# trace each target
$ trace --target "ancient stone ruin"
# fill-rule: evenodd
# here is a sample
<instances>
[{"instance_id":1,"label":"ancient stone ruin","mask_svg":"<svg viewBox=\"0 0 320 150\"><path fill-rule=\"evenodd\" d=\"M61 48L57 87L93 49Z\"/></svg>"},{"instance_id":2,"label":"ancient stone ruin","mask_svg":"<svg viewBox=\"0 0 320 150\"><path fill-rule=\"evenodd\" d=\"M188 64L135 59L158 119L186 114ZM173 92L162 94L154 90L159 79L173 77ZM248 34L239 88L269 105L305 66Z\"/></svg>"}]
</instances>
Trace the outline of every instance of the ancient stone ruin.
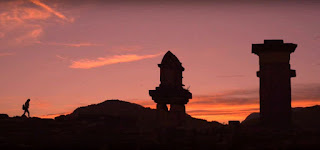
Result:
<instances>
[{"instance_id":1,"label":"ancient stone ruin","mask_svg":"<svg viewBox=\"0 0 320 150\"><path fill-rule=\"evenodd\" d=\"M291 70L289 62L290 60L290 54L296 50L297 44L289 43L283 43L283 40L264 40L264 44L252 44L252 53L253 53L259 56L260 71L257 72L257 75L260 79L260 118L263 125L280 126L290 126L292 118L291 105L291 78L296 76L295 70Z\"/></svg>"},{"instance_id":2,"label":"ancient stone ruin","mask_svg":"<svg viewBox=\"0 0 320 150\"><path fill-rule=\"evenodd\" d=\"M161 64L157 64L160 68L160 85L154 90L149 90L149 94L152 98L157 104L157 109L160 110L164 111L168 111L167 103L168 104L170 104L170 112L176 113L185 114L185 106L192 97L192 95L189 91L189 90L183 88L182 79L182 73L184 69L181 64L181 63L175 55L169 51L164 55Z\"/></svg>"}]
</instances>

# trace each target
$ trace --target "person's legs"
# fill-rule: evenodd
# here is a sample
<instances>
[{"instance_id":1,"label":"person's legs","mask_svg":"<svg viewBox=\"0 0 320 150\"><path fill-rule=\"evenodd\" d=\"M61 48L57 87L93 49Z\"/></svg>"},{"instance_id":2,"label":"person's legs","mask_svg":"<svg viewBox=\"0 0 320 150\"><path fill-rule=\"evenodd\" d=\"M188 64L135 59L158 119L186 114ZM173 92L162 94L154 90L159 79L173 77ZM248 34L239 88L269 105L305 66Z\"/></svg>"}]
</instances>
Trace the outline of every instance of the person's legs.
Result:
<instances>
[{"instance_id":1,"label":"person's legs","mask_svg":"<svg viewBox=\"0 0 320 150\"><path fill-rule=\"evenodd\" d=\"M29 110L26 110L27 114L28 112L28 117L30 117L30 113Z\"/></svg>"}]
</instances>

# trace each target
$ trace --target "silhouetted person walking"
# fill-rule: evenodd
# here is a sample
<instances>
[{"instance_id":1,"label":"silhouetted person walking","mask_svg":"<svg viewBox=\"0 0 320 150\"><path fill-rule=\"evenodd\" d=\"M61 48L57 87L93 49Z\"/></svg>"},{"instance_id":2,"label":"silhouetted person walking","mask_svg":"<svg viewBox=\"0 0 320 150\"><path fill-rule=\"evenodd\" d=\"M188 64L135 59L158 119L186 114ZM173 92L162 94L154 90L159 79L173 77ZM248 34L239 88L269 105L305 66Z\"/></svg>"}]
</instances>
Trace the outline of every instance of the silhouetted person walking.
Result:
<instances>
[{"instance_id":1,"label":"silhouetted person walking","mask_svg":"<svg viewBox=\"0 0 320 150\"><path fill-rule=\"evenodd\" d=\"M30 99L27 99L27 100L23 106L22 108L24 111L23 115L21 116L25 116L26 111L28 113L28 117L30 117L30 113L28 109L29 109L29 105Z\"/></svg>"}]
</instances>

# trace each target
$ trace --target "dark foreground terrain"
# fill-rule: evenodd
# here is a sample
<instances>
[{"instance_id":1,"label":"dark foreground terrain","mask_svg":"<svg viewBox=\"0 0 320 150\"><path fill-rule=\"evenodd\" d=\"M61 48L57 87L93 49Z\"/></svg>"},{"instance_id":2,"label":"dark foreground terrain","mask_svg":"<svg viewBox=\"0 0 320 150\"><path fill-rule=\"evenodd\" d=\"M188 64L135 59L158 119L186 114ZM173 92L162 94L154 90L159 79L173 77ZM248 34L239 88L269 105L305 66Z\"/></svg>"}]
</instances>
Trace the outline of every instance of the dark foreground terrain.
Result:
<instances>
[{"instance_id":1,"label":"dark foreground terrain","mask_svg":"<svg viewBox=\"0 0 320 150\"><path fill-rule=\"evenodd\" d=\"M252 150L268 149L277 150L287 150L311 149L318 150L320 146L320 123L319 119L320 107L316 106L305 108L299 108L294 111L294 126L290 128L274 129L260 127L258 122L257 115L252 114L241 125L223 125L217 122L208 122L204 120L193 118L187 115L182 124L178 121L167 112L160 112L135 104L117 100L110 100L97 104L79 108L69 115L64 115L51 119L15 117L10 118L5 115L0 115L0 150L11 149L49 149L62 150L66 149L71 150L87 149L108 150L124 149L129 150L145 150L149 149L158 150L178 149L176 150L208 149L212 150L216 149L221 150L235 149Z\"/></svg>"}]
</instances>

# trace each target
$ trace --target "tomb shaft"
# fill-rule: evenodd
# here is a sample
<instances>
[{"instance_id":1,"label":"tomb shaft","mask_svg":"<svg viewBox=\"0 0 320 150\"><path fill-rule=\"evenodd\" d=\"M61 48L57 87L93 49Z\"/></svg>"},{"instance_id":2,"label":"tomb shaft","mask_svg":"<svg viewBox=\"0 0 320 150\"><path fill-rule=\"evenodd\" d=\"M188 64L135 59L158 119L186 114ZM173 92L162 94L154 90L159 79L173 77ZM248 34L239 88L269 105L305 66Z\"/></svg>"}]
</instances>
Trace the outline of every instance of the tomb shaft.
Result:
<instances>
[{"instance_id":1,"label":"tomb shaft","mask_svg":"<svg viewBox=\"0 0 320 150\"><path fill-rule=\"evenodd\" d=\"M154 90L149 90L149 94L152 98L157 104L157 109L163 111L168 111L167 105L168 103L171 107L170 108L170 112L178 114L185 115L185 106L192 97L192 95L189 91L189 90L183 88L182 79L182 73L184 69L181 64L181 63L176 56L169 51L164 55L161 64L157 64L160 69L160 85Z\"/></svg>"},{"instance_id":2,"label":"tomb shaft","mask_svg":"<svg viewBox=\"0 0 320 150\"><path fill-rule=\"evenodd\" d=\"M290 65L290 54L295 51L297 45L292 43L283 43L283 40L265 40L263 44L252 44L252 53L253 53L259 56L259 67L260 69L257 73L257 75L260 79L260 117L262 125L281 126L287 126L291 124L292 117L291 106L291 78L296 76L295 70L291 70Z\"/></svg>"}]
</instances>

